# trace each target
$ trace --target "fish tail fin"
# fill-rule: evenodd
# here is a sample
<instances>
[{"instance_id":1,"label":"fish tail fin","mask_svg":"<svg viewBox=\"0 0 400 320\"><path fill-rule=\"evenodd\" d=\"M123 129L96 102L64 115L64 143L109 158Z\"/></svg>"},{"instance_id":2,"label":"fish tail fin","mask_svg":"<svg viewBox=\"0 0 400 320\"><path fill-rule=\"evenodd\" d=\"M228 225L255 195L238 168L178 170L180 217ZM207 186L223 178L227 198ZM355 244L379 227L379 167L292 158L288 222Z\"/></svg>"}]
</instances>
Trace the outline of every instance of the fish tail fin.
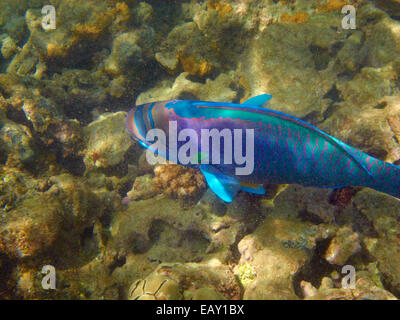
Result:
<instances>
[{"instance_id":1,"label":"fish tail fin","mask_svg":"<svg viewBox=\"0 0 400 320\"><path fill-rule=\"evenodd\" d=\"M371 157L375 162L377 164L372 167L376 170L371 170L372 175L372 179L371 183L366 186L376 190L382 192L389 194L399 199L400 199L400 167L396 165L376 159Z\"/></svg>"},{"instance_id":2,"label":"fish tail fin","mask_svg":"<svg viewBox=\"0 0 400 320\"><path fill-rule=\"evenodd\" d=\"M355 183L353 185L365 186L391 195L399 199L400 199L400 167L396 165L377 159L334 138L334 140L341 145L356 162L360 167L361 171L358 177L353 177L351 183Z\"/></svg>"}]
</instances>

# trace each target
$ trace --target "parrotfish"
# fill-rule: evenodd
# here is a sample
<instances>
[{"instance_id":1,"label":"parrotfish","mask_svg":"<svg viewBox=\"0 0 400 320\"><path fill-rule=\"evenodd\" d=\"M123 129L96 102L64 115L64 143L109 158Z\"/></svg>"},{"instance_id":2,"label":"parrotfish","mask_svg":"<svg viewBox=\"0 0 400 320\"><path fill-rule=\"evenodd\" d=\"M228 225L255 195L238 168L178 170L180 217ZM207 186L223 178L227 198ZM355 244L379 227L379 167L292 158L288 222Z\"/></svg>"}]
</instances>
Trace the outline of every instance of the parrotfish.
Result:
<instances>
[{"instance_id":1,"label":"parrotfish","mask_svg":"<svg viewBox=\"0 0 400 320\"><path fill-rule=\"evenodd\" d=\"M126 120L127 130L140 144L162 157L176 163L190 166L201 170L209 187L224 201L231 202L239 190L257 194L265 194L264 184L296 184L326 188L339 188L349 186L364 186L400 198L400 167L373 157L341 141L310 124L293 116L264 107L272 97L266 93L249 99L241 104L233 103L202 101L172 100L149 103L133 107L128 113ZM205 151L200 144L205 143L201 133L206 129L221 132L224 128L234 133L230 136L240 138L234 145L240 147L239 156L231 161L210 162L210 156L215 151L220 153L222 159L228 152L226 144L217 144L206 142L209 149ZM239 161L245 150L250 152L255 159L249 172L238 174L237 169L244 163ZM182 160L175 152L171 158L170 148L177 150L186 145L185 151L194 151L195 155L193 161ZM186 132L183 136L189 137L194 135L198 138L188 147L188 140L176 139L176 132ZM164 132L168 140L163 141L153 135L147 135L154 129ZM243 133L252 132L251 139L235 136L240 128ZM164 144L162 148L155 150L153 142L157 141ZM175 135L174 139L169 139L171 134ZM176 131L171 130L171 123ZM225 140L225 135L220 141Z\"/></svg>"}]
</instances>

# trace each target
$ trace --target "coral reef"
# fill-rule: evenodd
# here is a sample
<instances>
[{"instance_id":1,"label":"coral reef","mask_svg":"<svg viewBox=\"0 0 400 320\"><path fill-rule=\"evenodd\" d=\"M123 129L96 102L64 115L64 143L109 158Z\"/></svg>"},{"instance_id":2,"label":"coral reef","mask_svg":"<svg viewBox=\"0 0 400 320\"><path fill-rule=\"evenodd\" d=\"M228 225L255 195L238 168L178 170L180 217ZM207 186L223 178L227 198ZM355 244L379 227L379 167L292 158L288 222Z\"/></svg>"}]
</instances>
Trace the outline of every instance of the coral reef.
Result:
<instances>
[{"instance_id":1,"label":"coral reef","mask_svg":"<svg viewBox=\"0 0 400 320\"><path fill-rule=\"evenodd\" d=\"M295 276L306 264L310 263L311 258L310 253L316 244L316 241L327 237L328 230L326 227L320 228L315 228L315 226L298 222L267 218L253 233L246 236L239 242L238 247L241 256L237 270L240 279L244 279L243 285L245 286L244 299L296 299L296 295L293 286ZM245 273L243 271L243 266L247 266Z\"/></svg>"},{"instance_id":2,"label":"coral reef","mask_svg":"<svg viewBox=\"0 0 400 320\"><path fill-rule=\"evenodd\" d=\"M115 166L122 162L127 151L133 143L133 142L129 135L121 124L124 123L126 116L126 112L120 112L113 114L104 114L84 128L84 133L87 140L84 162L88 171L94 168L105 168Z\"/></svg>"},{"instance_id":3,"label":"coral reef","mask_svg":"<svg viewBox=\"0 0 400 320\"><path fill-rule=\"evenodd\" d=\"M16 161L24 163L33 161L35 157L35 152L33 148L33 138L31 133L29 129L25 126L14 122L6 118L4 112L0 109L0 149L2 153L3 162L7 156L7 158L12 157Z\"/></svg>"},{"instance_id":4,"label":"coral reef","mask_svg":"<svg viewBox=\"0 0 400 320\"><path fill-rule=\"evenodd\" d=\"M234 83L234 74L231 73L227 74L221 73L215 80L207 79L205 83L191 82L193 81L188 80L189 75L187 72L183 72L172 82L168 79L160 82L158 86L140 94L136 102L137 104L141 104L157 100L166 100L178 97L182 98L191 98L195 97L201 100L226 101L234 100L238 97L236 92L230 88Z\"/></svg>"},{"instance_id":5,"label":"coral reef","mask_svg":"<svg viewBox=\"0 0 400 320\"><path fill-rule=\"evenodd\" d=\"M129 291L129 298L132 300L182 300L182 295L181 290L178 283L174 280L167 276L166 276L156 274L148 276L145 280L139 280L133 283Z\"/></svg>"},{"instance_id":6,"label":"coral reef","mask_svg":"<svg viewBox=\"0 0 400 320\"><path fill-rule=\"evenodd\" d=\"M167 264L162 264L151 274L143 280L139 280L133 283L130 289L129 294L130 299L149 300L179 300L183 299L188 300L211 300L238 299L241 292L240 287L231 271L226 266L213 262L205 264L196 263L178 264L180 263Z\"/></svg>"},{"instance_id":7,"label":"coral reef","mask_svg":"<svg viewBox=\"0 0 400 320\"><path fill-rule=\"evenodd\" d=\"M301 285L306 300L398 300L391 293L381 288L376 285L372 281L367 278L362 278L358 279L355 285L356 289L348 289L334 288L331 278L322 278L321 286L317 289L313 287L310 283L303 281Z\"/></svg>"},{"instance_id":8,"label":"coral reef","mask_svg":"<svg viewBox=\"0 0 400 320\"><path fill-rule=\"evenodd\" d=\"M2 0L0 4L0 299L185 299L400 299L400 253L399 200L367 188L315 189L296 185L266 186L267 194L263 196L240 193L231 204L222 203L207 187L201 172L169 163L155 166L146 162L145 150L131 139L124 126L126 113L133 105L159 100L180 99L240 102L260 93L273 94L268 107L303 119L345 142L380 159L395 163L400 162L400 42L399 1L305 0L292 1L206 0L197 1L51 0L57 12L56 29L43 30L41 8L49 3L43 0ZM52 264L57 270L57 290L43 290L41 267ZM347 4L355 5L357 12L356 29L343 29L341 8ZM355 288L344 288L345 266L353 266L356 273Z\"/></svg>"},{"instance_id":9,"label":"coral reef","mask_svg":"<svg viewBox=\"0 0 400 320\"><path fill-rule=\"evenodd\" d=\"M361 250L361 245L359 241L358 233L354 232L353 233L349 227L345 227L338 230L335 236L331 241L325 253L325 259L331 264L344 265L349 258L351 256Z\"/></svg>"}]
</instances>

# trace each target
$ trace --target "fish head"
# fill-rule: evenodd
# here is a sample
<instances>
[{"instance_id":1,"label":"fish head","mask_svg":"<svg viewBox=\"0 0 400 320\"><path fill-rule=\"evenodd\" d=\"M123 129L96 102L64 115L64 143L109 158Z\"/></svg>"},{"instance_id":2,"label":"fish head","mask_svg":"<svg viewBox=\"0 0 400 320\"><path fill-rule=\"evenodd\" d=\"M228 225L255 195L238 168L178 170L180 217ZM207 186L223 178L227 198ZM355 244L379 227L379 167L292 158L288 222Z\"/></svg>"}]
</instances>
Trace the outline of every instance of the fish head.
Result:
<instances>
[{"instance_id":1,"label":"fish head","mask_svg":"<svg viewBox=\"0 0 400 320\"><path fill-rule=\"evenodd\" d=\"M168 107L165 106L172 103L176 100L169 100L167 101L155 102L134 106L128 113L126 120L126 128L133 138L145 147L149 144L147 140L148 135L150 130L158 129L164 132L168 132L168 127L169 121L171 117L171 112Z\"/></svg>"}]
</instances>

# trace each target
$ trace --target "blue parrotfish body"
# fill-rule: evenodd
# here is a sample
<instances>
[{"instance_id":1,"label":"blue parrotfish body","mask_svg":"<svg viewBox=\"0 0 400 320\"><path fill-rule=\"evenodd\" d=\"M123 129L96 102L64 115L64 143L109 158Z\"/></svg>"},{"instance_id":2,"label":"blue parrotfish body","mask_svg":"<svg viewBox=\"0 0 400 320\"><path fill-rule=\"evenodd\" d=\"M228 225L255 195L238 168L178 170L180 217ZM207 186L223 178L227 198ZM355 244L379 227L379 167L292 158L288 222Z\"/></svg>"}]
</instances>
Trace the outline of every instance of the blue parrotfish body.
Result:
<instances>
[{"instance_id":1,"label":"blue parrotfish body","mask_svg":"<svg viewBox=\"0 0 400 320\"><path fill-rule=\"evenodd\" d=\"M265 194L263 183L284 184L295 183L308 186L336 188L348 186L362 186L372 188L400 199L400 167L375 158L346 144L302 120L286 114L263 107L272 96L264 94L249 99L242 104L232 103L201 101L173 100L149 103L137 106L129 111L126 121L126 126L131 135L145 147L152 150L152 142L145 139L151 129L158 129L166 133L165 152L154 151L171 161L179 164L188 165L201 170L210 188L224 201L231 202L237 192L241 190L258 194ZM202 149L202 133L204 129L221 131L227 129L232 132L231 137L241 137L235 133L243 132L239 144L232 142L231 148L238 147L242 156L248 150L252 151L253 165L251 172L238 175L238 168L243 167L243 162L238 164L234 156L231 161L224 161L224 155L229 151L223 137L218 144L214 144L211 137L206 150ZM183 161L174 153L171 160L170 149L180 150L191 139L169 139L172 131L179 133L186 129L190 129L191 134L197 136L197 142L192 145L195 154L191 162ZM213 151L219 151L221 163L213 163L212 158ZM246 139L246 133L254 132L252 139Z\"/></svg>"}]
</instances>

